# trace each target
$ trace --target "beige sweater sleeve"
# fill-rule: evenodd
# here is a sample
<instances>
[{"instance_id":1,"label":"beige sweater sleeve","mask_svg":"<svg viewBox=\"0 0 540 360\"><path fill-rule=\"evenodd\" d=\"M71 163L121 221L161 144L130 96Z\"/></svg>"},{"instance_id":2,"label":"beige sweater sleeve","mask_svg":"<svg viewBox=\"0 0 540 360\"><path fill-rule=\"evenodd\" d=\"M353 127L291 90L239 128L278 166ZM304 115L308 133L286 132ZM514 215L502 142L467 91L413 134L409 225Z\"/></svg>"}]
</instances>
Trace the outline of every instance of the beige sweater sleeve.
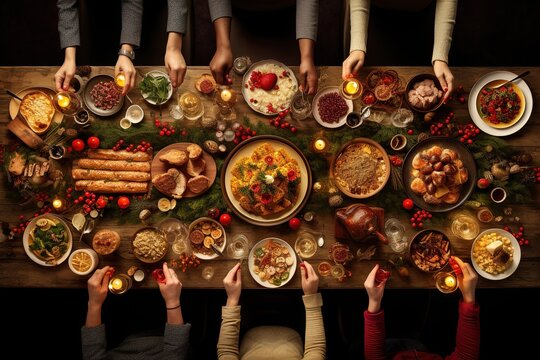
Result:
<instances>
[{"instance_id":1,"label":"beige sweater sleeve","mask_svg":"<svg viewBox=\"0 0 540 360\"><path fill-rule=\"evenodd\" d=\"M306 311L306 330L305 337L304 360L324 360L326 356L326 343L324 325L321 308L322 306L322 297L320 293L302 296Z\"/></svg>"},{"instance_id":2,"label":"beige sweater sleeve","mask_svg":"<svg viewBox=\"0 0 540 360\"><path fill-rule=\"evenodd\" d=\"M448 63L448 54L451 46L453 29L454 28L457 10L457 0L437 0L436 7L434 33L434 42L432 58L432 63L436 60L441 60Z\"/></svg>"},{"instance_id":3,"label":"beige sweater sleeve","mask_svg":"<svg viewBox=\"0 0 540 360\"><path fill-rule=\"evenodd\" d=\"M366 52L367 50L368 24L369 20L370 0L349 0L350 4L350 18L351 30L350 52L357 50L360 50Z\"/></svg>"},{"instance_id":4,"label":"beige sweater sleeve","mask_svg":"<svg viewBox=\"0 0 540 360\"><path fill-rule=\"evenodd\" d=\"M222 306L222 320L217 347L218 360L239 360L239 339L241 316L240 311L242 306Z\"/></svg>"}]
</instances>

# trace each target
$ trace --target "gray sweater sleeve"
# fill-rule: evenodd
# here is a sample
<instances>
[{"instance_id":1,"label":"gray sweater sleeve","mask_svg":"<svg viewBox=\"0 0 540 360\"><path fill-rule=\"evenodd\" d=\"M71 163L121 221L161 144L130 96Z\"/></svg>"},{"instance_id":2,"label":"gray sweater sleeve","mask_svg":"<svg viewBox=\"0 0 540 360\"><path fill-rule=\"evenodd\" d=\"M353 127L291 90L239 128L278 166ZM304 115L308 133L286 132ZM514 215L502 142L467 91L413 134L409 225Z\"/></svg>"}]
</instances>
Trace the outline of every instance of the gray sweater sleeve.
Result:
<instances>
[{"instance_id":1,"label":"gray sweater sleeve","mask_svg":"<svg viewBox=\"0 0 540 360\"><path fill-rule=\"evenodd\" d=\"M136 47L140 46L141 31L142 25L143 4L143 0L122 0L122 27L120 41L121 44L130 44Z\"/></svg>"},{"instance_id":2,"label":"gray sweater sleeve","mask_svg":"<svg viewBox=\"0 0 540 360\"><path fill-rule=\"evenodd\" d=\"M189 340L190 334L191 324L187 323L183 325L178 325L166 324L164 333L163 354L162 359L186 359L189 345Z\"/></svg>"},{"instance_id":3,"label":"gray sweater sleeve","mask_svg":"<svg viewBox=\"0 0 540 360\"><path fill-rule=\"evenodd\" d=\"M167 28L167 32L173 32L185 34L186 30L187 18L187 5L186 0L167 0L168 6Z\"/></svg>"},{"instance_id":4,"label":"gray sweater sleeve","mask_svg":"<svg viewBox=\"0 0 540 360\"><path fill-rule=\"evenodd\" d=\"M305 38L310 39L316 41L317 37L318 27L318 22L319 0L297 0L296 5L296 38L299 39Z\"/></svg>"},{"instance_id":5,"label":"gray sweater sleeve","mask_svg":"<svg viewBox=\"0 0 540 360\"><path fill-rule=\"evenodd\" d=\"M87 327L83 326L81 329L81 336L82 350L83 360L91 359L93 360L100 359L104 359L106 355L106 350L107 346L106 339L105 325L101 324L101 325L94 327Z\"/></svg>"},{"instance_id":6,"label":"gray sweater sleeve","mask_svg":"<svg viewBox=\"0 0 540 360\"><path fill-rule=\"evenodd\" d=\"M230 0L208 0L208 4L211 18L212 22L219 18L224 17L232 17L232 9Z\"/></svg>"},{"instance_id":7,"label":"gray sweater sleeve","mask_svg":"<svg viewBox=\"0 0 540 360\"><path fill-rule=\"evenodd\" d=\"M74 46L80 46L79 19L77 0L57 0L58 18L58 29L60 37L60 44L62 49Z\"/></svg>"}]
</instances>

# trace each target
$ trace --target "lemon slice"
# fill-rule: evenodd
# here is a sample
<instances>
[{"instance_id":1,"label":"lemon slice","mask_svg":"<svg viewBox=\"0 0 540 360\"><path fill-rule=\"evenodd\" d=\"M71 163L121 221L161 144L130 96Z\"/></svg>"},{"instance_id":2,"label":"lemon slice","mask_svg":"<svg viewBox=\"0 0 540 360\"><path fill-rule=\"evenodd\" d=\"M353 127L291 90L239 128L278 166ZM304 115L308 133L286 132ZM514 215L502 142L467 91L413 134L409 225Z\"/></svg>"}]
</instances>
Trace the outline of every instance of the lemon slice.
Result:
<instances>
[{"instance_id":1,"label":"lemon slice","mask_svg":"<svg viewBox=\"0 0 540 360\"><path fill-rule=\"evenodd\" d=\"M80 232L83 228L85 224L86 220L86 218L82 213L78 213L72 216L72 224L76 230Z\"/></svg>"},{"instance_id":2,"label":"lemon slice","mask_svg":"<svg viewBox=\"0 0 540 360\"><path fill-rule=\"evenodd\" d=\"M170 210L172 210L176 207L177 201L176 203L176 199L171 199L170 202Z\"/></svg>"},{"instance_id":3,"label":"lemon slice","mask_svg":"<svg viewBox=\"0 0 540 360\"><path fill-rule=\"evenodd\" d=\"M40 228L44 227L48 225L48 223L47 219L43 218L41 218L36 221L36 226L40 227Z\"/></svg>"},{"instance_id":4,"label":"lemon slice","mask_svg":"<svg viewBox=\"0 0 540 360\"><path fill-rule=\"evenodd\" d=\"M162 198L158 200L158 209L163 212L169 211L171 208L171 201L167 198Z\"/></svg>"},{"instance_id":5,"label":"lemon slice","mask_svg":"<svg viewBox=\"0 0 540 360\"><path fill-rule=\"evenodd\" d=\"M220 229L213 229L211 233L211 237L214 239L219 239L222 235L222 230Z\"/></svg>"},{"instance_id":6,"label":"lemon slice","mask_svg":"<svg viewBox=\"0 0 540 360\"><path fill-rule=\"evenodd\" d=\"M206 236L204 239L204 245L206 248L210 248L212 244L213 245L215 243L213 238L210 236Z\"/></svg>"}]
</instances>

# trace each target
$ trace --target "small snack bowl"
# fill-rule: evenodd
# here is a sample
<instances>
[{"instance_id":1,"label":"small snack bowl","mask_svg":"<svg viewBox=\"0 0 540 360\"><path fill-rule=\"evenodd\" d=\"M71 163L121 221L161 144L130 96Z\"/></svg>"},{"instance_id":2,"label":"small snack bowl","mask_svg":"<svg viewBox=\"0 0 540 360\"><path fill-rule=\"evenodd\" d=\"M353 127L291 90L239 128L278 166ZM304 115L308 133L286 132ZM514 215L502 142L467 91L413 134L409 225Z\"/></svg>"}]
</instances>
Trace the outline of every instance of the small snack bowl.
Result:
<instances>
[{"instance_id":1,"label":"small snack bowl","mask_svg":"<svg viewBox=\"0 0 540 360\"><path fill-rule=\"evenodd\" d=\"M436 76L432 74L427 73L423 74L419 74L410 79L406 86L405 91L403 96L408 106L413 110L420 113L425 113L437 110L441 105L442 107L445 92ZM421 95L415 90L419 86L427 87L425 89L429 95Z\"/></svg>"},{"instance_id":2,"label":"small snack bowl","mask_svg":"<svg viewBox=\"0 0 540 360\"><path fill-rule=\"evenodd\" d=\"M92 249L86 248L82 248L76 250L72 252L68 259L68 263L69 267L73 273L77 274L82 276L90 274L97 266L99 262L99 258L97 253Z\"/></svg>"},{"instance_id":3,"label":"small snack bowl","mask_svg":"<svg viewBox=\"0 0 540 360\"><path fill-rule=\"evenodd\" d=\"M125 118L127 118L131 123L135 124L141 122L144 118L144 111L139 105L133 104L135 105L132 105L127 109Z\"/></svg>"},{"instance_id":4,"label":"small snack bowl","mask_svg":"<svg viewBox=\"0 0 540 360\"><path fill-rule=\"evenodd\" d=\"M155 263L164 258L168 251L169 247L165 233L161 230L155 227L143 227L135 232L132 242L133 253L137 259L145 263Z\"/></svg>"},{"instance_id":5,"label":"small snack bowl","mask_svg":"<svg viewBox=\"0 0 540 360\"><path fill-rule=\"evenodd\" d=\"M125 118L122 118L119 123L120 127L125 130L129 129L131 127L132 123L129 119Z\"/></svg>"},{"instance_id":6,"label":"small snack bowl","mask_svg":"<svg viewBox=\"0 0 540 360\"><path fill-rule=\"evenodd\" d=\"M409 251L411 262L420 270L429 273L433 273L439 271L447 265L451 255L451 246L450 241L446 234L438 230L432 229L426 229L420 231L414 236L409 245Z\"/></svg>"}]
</instances>

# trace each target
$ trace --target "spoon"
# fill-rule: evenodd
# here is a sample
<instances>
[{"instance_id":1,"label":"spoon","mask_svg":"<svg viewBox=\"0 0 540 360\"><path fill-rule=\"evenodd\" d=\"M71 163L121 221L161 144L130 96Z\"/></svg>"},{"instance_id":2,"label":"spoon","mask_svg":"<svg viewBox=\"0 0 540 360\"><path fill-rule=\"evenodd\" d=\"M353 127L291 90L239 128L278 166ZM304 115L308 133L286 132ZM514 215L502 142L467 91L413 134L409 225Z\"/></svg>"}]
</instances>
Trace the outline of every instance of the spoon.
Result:
<instances>
[{"instance_id":1,"label":"spoon","mask_svg":"<svg viewBox=\"0 0 540 360\"><path fill-rule=\"evenodd\" d=\"M516 80L524 77L530 73L530 71L525 71L514 78L505 82L502 83L493 87L492 88L492 89L496 89L500 87Z\"/></svg>"},{"instance_id":2,"label":"spoon","mask_svg":"<svg viewBox=\"0 0 540 360\"><path fill-rule=\"evenodd\" d=\"M93 230L95 223L95 221L93 220L89 220L85 225L81 232L80 239L79 237L79 242L81 242L84 235L91 232Z\"/></svg>"},{"instance_id":3,"label":"spoon","mask_svg":"<svg viewBox=\"0 0 540 360\"><path fill-rule=\"evenodd\" d=\"M11 96L19 100L20 101L22 101L22 98L21 98L17 95L9 90L6 90L6 93Z\"/></svg>"},{"instance_id":4,"label":"spoon","mask_svg":"<svg viewBox=\"0 0 540 360\"><path fill-rule=\"evenodd\" d=\"M319 247L323 247L325 243L324 224L323 223L323 229L321 233L320 233L318 238L317 239L317 243Z\"/></svg>"}]
</instances>

